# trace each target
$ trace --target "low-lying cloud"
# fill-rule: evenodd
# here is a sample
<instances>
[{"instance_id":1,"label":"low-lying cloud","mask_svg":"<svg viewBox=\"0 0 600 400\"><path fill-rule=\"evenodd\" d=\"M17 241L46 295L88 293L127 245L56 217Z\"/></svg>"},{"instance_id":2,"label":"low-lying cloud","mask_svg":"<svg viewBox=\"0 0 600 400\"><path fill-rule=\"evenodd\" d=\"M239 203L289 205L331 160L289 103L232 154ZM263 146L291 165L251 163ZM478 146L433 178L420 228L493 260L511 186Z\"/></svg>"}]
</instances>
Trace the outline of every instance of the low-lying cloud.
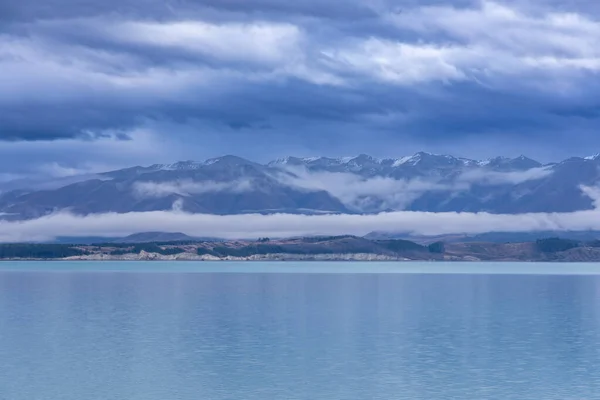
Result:
<instances>
[{"instance_id":1,"label":"low-lying cloud","mask_svg":"<svg viewBox=\"0 0 600 400\"><path fill-rule=\"evenodd\" d=\"M551 169L543 167L520 171L510 171L502 172L479 168L466 171L459 175L455 179L447 180L431 177L426 178L422 177L406 179L398 179L383 176L365 177L353 173L339 172L315 172L302 168L288 168L291 174L281 174L276 177L280 182L294 187L309 190L324 190L341 201L344 205L357 212L372 212L390 210L403 210L425 193L435 191L453 193L457 193L469 190L473 184L486 186L515 185L547 177L553 173Z\"/></svg>"},{"instance_id":2,"label":"low-lying cloud","mask_svg":"<svg viewBox=\"0 0 600 400\"><path fill-rule=\"evenodd\" d=\"M225 182L205 181L181 180L175 181L159 182L147 181L134 183L132 188L135 195L142 198L153 197L157 198L170 196L174 194L182 196L190 196L196 194L221 192L240 193L248 191L252 189L252 182L249 180L238 180Z\"/></svg>"},{"instance_id":3,"label":"low-lying cloud","mask_svg":"<svg viewBox=\"0 0 600 400\"><path fill-rule=\"evenodd\" d=\"M491 232L569 231L600 230L600 210L591 210L566 213L543 213L511 214L467 213L395 212L370 215L303 215L281 214L264 215L254 214L224 216L201 214L191 214L176 210L170 211L92 214L84 217L65 212L57 213L33 220L16 222L0 221L0 242L43 241L62 236L97 236L114 237L149 231L182 232L189 235L228 238L286 237L302 235L330 235L347 234L364 235L372 231L390 231L418 235L434 235L454 233L473 234Z\"/></svg>"},{"instance_id":4,"label":"low-lying cloud","mask_svg":"<svg viewBox=\"0 0 600 400\"><path fill-rule=\"evenodd\" d=\"M503 172L495 171L491 171L483 169L477 169L468 171L460 175L458 179L459 182L472 183L487 185L519 184L529 181L541 179L549 176L553 173L552 169L545 167L539 167L521 171L509 171Z\"/></svg>"},{"instance_id":5,"label":"low-lying cloud","mask_svg":"<svg viewBox=\"0 0 600 400\"><path fill-rule=\"evenodd\" d=\"M311 172L304 169L296 169L292 175L287 174L278 176L279 182L298 188L309 190L322 190L337 198L349 208L361 212L370 212L375 208L380 210L393 209L399 210L403 209L424 193L433 190L448 190L449 186L421 179L401 180L381 176L365 178L353 173Z\"/></svg>"}]
</instances>

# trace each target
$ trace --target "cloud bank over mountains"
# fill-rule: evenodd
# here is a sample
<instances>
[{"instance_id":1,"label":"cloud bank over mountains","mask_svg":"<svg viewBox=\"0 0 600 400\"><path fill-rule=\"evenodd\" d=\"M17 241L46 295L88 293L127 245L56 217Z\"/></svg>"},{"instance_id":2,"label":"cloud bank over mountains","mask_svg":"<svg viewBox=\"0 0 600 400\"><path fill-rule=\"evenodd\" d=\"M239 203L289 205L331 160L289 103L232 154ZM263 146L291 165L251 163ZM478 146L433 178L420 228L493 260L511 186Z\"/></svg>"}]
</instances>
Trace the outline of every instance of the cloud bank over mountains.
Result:
<instances>
[{"instance_id":1,"label":"cloud bank over mountains","mask_svg":"<svg viewBox=\"0 0 600 400\"><path fill-rule=\"evenodd\" d=\"M194 194L198 194L216 192L221 192L242 193L251 190L252 182L248 180L244 181L224 182L218 182L210 181L198 182L190 180L180 180L178 181L156 182L149 181L141 182L136 182L132 185L132 189L135 195L142 198L147 197L167 197L171 195L189 196Z\"/></svg>"},{"instance_id":2,"label":"cloud bank over mountains","mask_svg":"<svg viewBox=\"0 0 600 400\"><path fill-rule=\"evenodd\" d=\"M548 167L541 167L518 171L493 171L481 169L469 170L449 179L438 177L395 178L383 176L365 177L355 173L345 172L311 171L301 167L287 169L292 173L278 176L280 182L296 187L315 190L324 190L341 201L350 208L358 212L369 210L369 198L376 198L381 202L377 205L381 209L404 209L413 201L425 193L430 192L446 193L450 195L459 192L466 192L474 185L480 185L489 186L510 184L514 185L547 177L554 172Z\"/></svg>"},{"instance_id":3,"label":"cloud bank over mountains","mask_svg":"<svg viewBox=\"0 0 600 400\"><path fill-rule=\"evenodd\" d=\"M160 231L167 232L181 232L191 236L237 239L247 238L308 236L315 235L340 235L345 234L364 235L373 231L400 232L417 235L435 235L451 233L462 233L473 234L491 232L570 231L600 230L600 210L592 210L567 213L541 213L519 214L400 212L360 215L339 214L335 215L252 214L238 215L221 215L191 214L175 210L167 211L94 214L85 217L66 213L58 213L32 220L20 222L0 221L0 242L39 241L51 240L59 236L103 236L107 237L122 236L140 232Z\"/></svg>"}]
</instances>

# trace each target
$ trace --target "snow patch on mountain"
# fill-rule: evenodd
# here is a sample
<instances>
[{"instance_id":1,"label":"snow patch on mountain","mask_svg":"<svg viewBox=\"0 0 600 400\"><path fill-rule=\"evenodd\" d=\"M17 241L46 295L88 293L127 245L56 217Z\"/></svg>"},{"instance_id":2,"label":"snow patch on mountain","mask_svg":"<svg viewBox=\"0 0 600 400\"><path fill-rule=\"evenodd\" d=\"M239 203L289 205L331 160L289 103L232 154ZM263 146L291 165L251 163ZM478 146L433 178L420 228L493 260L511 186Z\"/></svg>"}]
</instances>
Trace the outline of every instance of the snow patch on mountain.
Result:
<instances>
[{"instance_id":1,"label":"snow patch on mountain","mask_svg":"<svg viewBox=\"0 0 600 400\"><path fill-rule=\"evenodd\" d=\"M402 165L410 161L413 157L414 156L407 156L397 159L396 158L392 164L392 167L397 167Z\"/></svg>"}]
</instances>

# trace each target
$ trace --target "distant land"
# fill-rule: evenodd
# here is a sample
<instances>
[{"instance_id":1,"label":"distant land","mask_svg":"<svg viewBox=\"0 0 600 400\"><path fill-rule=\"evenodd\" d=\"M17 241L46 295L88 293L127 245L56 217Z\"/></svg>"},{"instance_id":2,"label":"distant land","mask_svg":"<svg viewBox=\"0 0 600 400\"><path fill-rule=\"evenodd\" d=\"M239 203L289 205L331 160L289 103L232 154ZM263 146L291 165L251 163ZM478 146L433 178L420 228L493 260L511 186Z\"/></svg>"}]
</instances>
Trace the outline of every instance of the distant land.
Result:
<instances>
[{"instance_id":1,"label":"distant land","mask_svg":"<svg viewBox=\"0 0 600 400\"><path fill-rule=\"evenodd\" d=\"M217 261L221 260L244 261L426 261L524 261L561 262L600 262L600 240L585 241L561 238L547 238L523 242L450 242L436 241L426 245L403 239L371 239L349 236L312 237L281 239L262 238L258 240L218 241L208 241L188 240L135 243L131 242L86 244L28 243L0 244L0 260L128 260Z\"/></svg>"}]
</instances>

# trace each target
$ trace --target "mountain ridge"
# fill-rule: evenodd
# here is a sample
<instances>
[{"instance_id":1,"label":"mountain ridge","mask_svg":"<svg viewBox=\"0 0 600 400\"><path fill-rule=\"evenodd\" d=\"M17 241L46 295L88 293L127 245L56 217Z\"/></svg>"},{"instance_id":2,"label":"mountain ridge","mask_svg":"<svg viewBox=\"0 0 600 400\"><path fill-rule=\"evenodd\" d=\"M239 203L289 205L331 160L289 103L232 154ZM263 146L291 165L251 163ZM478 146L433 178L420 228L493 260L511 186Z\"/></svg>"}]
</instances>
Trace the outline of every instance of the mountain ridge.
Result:
<instances>
[{"instance_id":1,"label":"mountain ridge","mask_svg":"<svg viewBox=\"0 0 600 400\"><path fill-rule=\"evenodd\" d=\"M479 160L422 152L398 158L376 158L363 153L353 157L285 157L261 164L241 157L230 155L199 161L186 160L173 163L131 167L54 182L44 182L44 186L12 188L0 193L0 218L16 220L37 218L62 210L84 215L111 212L119 213L169 210L176 208L187 212L226 215L251 213L334 214L357 214L399 211L519 213L542 212L567 212L593 209L595 200L582 191L582 187L592 187L600 183L600 156L572 157L556 163L544 164L523 155L514 158L500 157Z\"/></svg>"}]
</instances>

